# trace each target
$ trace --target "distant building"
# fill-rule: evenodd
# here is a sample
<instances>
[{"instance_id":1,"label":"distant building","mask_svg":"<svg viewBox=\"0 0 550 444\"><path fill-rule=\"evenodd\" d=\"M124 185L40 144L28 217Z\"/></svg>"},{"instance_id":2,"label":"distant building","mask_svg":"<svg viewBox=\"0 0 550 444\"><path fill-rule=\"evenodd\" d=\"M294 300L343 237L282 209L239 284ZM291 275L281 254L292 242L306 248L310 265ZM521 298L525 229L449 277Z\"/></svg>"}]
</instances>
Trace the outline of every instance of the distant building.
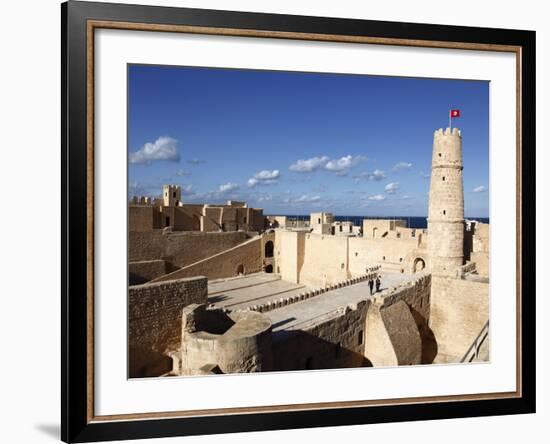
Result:
<instances>
[{"instance_id":1,"label":"distant building","mask_svg":"<svg viewBox=\"0 0 550 444\"><path fill-rule=\"evenodd\" d=\"M129 231L145 231L169 227L174 231L224 232L231 231L262 231L265 227L265 219L262 209L250 208L245 202L229 201L225 204L216 205L200 204L185 204L181 198L181 187L177 185L164 185L162 198L154 200L148 197L131 197L129 205Z\"/></svg>"}]
</instances>

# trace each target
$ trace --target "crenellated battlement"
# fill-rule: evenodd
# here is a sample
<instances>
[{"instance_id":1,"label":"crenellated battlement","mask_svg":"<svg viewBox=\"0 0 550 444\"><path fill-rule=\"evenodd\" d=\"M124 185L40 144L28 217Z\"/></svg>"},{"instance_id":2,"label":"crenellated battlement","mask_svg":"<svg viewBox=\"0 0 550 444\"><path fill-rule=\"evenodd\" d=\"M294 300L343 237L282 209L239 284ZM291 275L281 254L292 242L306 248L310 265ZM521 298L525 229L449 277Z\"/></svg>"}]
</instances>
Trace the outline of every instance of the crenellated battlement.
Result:
<instances>
[{"instance_id":1,"label":"crenellated battlement","mask_svg":"<svg viewBox=\"0 0 550 444\"><path fill-rule=\"evenodd\" d=\"M457 128L452 128L452 129L448 127L444 129L440 128L435 131L434 132L434 138L443 137L453 136L454 137L461 137L461 131Z\"/></svg>"}]
</instances>

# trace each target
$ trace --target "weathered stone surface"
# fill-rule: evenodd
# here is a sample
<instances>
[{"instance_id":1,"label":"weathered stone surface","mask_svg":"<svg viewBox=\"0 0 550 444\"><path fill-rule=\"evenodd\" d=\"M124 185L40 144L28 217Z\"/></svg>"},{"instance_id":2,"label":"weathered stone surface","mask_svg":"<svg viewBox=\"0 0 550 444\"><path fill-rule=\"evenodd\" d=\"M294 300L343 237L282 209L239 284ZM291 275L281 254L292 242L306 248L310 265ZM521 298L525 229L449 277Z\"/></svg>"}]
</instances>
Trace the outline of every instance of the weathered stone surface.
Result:
<instances>
[{"instance_id":1,"label":"weathered stone surface","mask_svg":"<svg viewBox=\"0 0 550 444\"><path fill-rule=\"evenodd\" d=\"M415 365L421 363L422 353L422 343L421 336L416 323L407 304L402 300L379 311L393 348L397 361L397 365Z\"/></svg>"},{"instance_id":2,"label":"weathered stone surface","mask_svg":"<svg viewBox=\"0 0 550 444\"><path fill-rule=\"evenodd\" d=\"M130 378L144 375L153 376L152 367L159 367L159 361L163 361L172 351L179 349L181 340L181 314L184 307L193 303L207 303L207 279L201 276L183 279L156 284L148 284L129 287L128 298L128 335L130 360L129 367Z\"/></svg>"}]
</instances>

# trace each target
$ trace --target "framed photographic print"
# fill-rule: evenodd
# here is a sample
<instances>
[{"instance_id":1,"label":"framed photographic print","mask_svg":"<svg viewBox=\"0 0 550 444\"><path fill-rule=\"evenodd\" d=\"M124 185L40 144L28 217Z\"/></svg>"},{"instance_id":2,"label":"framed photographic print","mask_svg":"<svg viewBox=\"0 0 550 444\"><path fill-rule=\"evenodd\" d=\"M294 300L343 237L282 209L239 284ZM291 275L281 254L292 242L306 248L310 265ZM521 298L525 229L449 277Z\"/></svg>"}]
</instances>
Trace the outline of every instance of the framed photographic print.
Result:
<instances>
[{"instance_id":1,"label":"framed photographic print","mask_svg":"<svg viewBox=\"0 0 550 444\"><path fill-rule=\"evenodd\" d=\"M63 191L62 338L62 440L79 442L525 413L535 412L535 32L524 31L69 1L62 5L62 187Z\"/></svg>"}]
</instances>

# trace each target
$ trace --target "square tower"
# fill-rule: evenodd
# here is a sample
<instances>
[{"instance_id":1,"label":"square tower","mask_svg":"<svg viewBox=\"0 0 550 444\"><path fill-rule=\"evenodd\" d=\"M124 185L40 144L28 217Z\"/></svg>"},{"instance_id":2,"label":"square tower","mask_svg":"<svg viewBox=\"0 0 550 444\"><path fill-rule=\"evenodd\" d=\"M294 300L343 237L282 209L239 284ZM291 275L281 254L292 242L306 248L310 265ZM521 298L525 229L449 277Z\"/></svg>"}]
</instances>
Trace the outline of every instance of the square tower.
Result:
<instances>
[{"instance_id":1,"label":"square tower","mask_svg":"<svg viewBox=\"0 0 550 444\"><path fill-rule=\"evenodd\" d=\"M182 204L181 197L181 187L176 185L163 185L163 205L169 207L179 206Z\"/></svg>"}]
</instances>

